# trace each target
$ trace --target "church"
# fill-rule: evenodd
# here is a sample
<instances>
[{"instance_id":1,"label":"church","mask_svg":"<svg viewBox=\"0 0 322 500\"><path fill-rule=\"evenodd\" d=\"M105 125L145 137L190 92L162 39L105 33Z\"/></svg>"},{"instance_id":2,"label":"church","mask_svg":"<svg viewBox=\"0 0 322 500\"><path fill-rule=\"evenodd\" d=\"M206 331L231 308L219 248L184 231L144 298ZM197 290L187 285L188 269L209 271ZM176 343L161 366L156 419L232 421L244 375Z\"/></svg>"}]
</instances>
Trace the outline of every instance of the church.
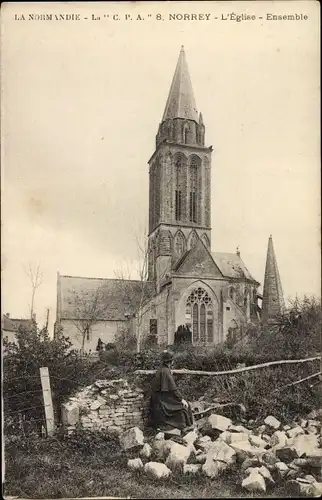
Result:
<instances>
[{"instance_id":1,"label":"church","mask_svg":"<svg viewBox=\"0 0 322 500\"><path fill-rule=\"evenodd\" d=\"M248 323L261 321L262 311L257 302L262 298L266 321L272 315L280 314L284 307L282 289L271 237L269 241L263 298L258 291L260 283L253 277L243 261L238 250L234 253L213 252L211 242L211 177L212 147L205 143L205 126L202 115L197 109L183 46L179 56L162 119L157 131L155 150L149 161L149 221L147 261L148 274L145 280L122 280L63 276L58 273L57 282L57 304L56 331L61 331L72 340L74 346L88 351L95 350L99 337L105 343L113 342L125 329L140 338L140 344L152 334L159 345L170 345L174 343L174 334L180 326L190 327L193 345L209 347L224 342L229 331L236 335L241 335ZM97 314L92 314L95 304Z\"/></svg>"}]
</instances>

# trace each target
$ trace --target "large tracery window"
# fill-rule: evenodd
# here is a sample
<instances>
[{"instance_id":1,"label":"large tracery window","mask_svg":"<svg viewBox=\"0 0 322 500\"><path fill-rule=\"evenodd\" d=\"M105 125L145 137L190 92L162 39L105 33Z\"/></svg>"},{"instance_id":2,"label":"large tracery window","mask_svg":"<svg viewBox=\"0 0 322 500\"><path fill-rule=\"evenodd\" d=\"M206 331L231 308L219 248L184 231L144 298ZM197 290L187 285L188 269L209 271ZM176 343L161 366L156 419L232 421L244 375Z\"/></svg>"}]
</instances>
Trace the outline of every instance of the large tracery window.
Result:
<instances>
[{"instance_id":1,"label":"large tracery window","mask_svg":"<svg viewBox=\"0 0 322 500\"><path fill-rule=\"evenodd\" d=\"M192 337L194 343L213 343L213 308L212 299L204 289L200 287L192 291L187 300L186 307L186 321L192 328Z\"/></svg>"}]
</instances>

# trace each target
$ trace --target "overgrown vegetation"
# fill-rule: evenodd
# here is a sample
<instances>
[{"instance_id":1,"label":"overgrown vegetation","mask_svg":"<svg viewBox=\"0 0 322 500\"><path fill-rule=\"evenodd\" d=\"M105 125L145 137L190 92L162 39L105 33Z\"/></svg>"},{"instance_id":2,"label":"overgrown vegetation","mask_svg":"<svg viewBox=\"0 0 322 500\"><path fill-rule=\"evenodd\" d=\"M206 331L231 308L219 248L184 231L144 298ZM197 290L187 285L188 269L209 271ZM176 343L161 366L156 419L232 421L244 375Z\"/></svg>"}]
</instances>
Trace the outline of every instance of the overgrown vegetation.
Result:
<instances>
[{"instance_id":1,"label":"overgrown vegetation","mask_svg":"<svg viewBox=\"0 0 322 500\"><path fill-rule=\"evenodd\" d=\"M232 356L237 354L246 358L254 356L261 355L268 360L289 359L298 359L313 356L318 356L321 352L321 346L322 340L321 336L322 316L321 300L319 300L314 297L306 297L302 300L296 299L291 302L287 313L277 318L274 323L266 327L253 325L249 327L243 340L231 346L231 352Z\"/></svg>"},{"instance_id":2,"label":"overgrown vegetation","mask_svg":"<svg viewBox=\"0 0 322 500\"><path fill-rule=\"evenodd\" d=\"M95 362L71 349L71 343L62 334L51 340L46 331L38 331L35 324L31 329L20 329L17 335L17 344L4 344L3 388L5 424L6 484L6 494L28 497L47 498L114 495L123 497L127 495L143 498L201 498L212 497L219 492L223 496L242 496L236 489L234 478L223 479L216 483L216 493L213 482L203 477L188 478L174 476L169 480L157 484L145 476L133 475L125 467L127 457L120 454L115 442L108 436L80 432L69 438L57 434L55 438L40 439L40 424L44 423L44 414L39 371L42 366L48 366L57 423L61 402L79 388L90 384L99 379L111 379L125 376L133 379L135 369L153 370L159 366L161 348L147 346L138 354L130 348L125 334L116 344L100 354L100 358ZM228 376L207 376L177 375L176 379L186 399L193 401L203 396L206 402L231 402L243 404L247 411L245 418L259 420L271 413L286 423L305 415L314 408L321 407L321 383L318 378L308 380L296 385L289 385L319 371L319 360L305 363L270 367ZM320 341L321 327L321 303L313 298L293 302L291 310L267 328L251 327L242 341L233 345L221 345L211 350L198 349L188 345L175 348L175 368L185 368L193 370L219 371L233 369L240 363L251 365L284 359L296 359L319 355L321 347ZM148 393L152 376L140 376L135 379ZM33 427L28 424L34 419L36 432L32 433Z\"/></svg>"},{"instance_id":3,"label":"overgrown vegetation","mask_svg":"<svg viewBox=\"0 0 322 500\"><path fill-rule=\"evenodd\" d=\"M72 350L70 341L61 335L52 340L46 330L39 331L34 323L30 328L21 327L16 334L17 343L4 343L3 370L3 387L5 432L27 432L30 427L39 429L44 421L44 411L39 368L48 367L50 375L50 381L55 412L58 421L61 402L77 388L88 382L91 368L91 364L88 359L80 356L76 351Z\"/></svg>"}]
</instances>

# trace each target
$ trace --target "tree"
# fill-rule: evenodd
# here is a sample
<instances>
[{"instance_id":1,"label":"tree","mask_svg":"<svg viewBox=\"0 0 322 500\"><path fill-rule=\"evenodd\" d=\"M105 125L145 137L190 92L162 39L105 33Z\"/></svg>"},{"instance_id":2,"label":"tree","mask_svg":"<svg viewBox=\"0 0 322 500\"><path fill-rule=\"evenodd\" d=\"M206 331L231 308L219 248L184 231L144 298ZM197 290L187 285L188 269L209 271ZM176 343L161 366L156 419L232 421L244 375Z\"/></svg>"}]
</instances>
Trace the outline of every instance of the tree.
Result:
<instances>
[{"instance_id":1,"label":"tree","mask_svg":"<svg viewBox=\"0 0 322 500\"><path fill-rule=\"evenodd\" d=\"M29 279L30 284L31 288L31 292L30 313L30 317L32 320L34 313L35 295L38 288L39 288L43 281L43 273L40 267L39 263L35 266L29 262L27 268L25 268L25 271Z\"/></svg>"},{"instance_id":2,"label":"tree","mask_svg":"<svg viewBox=\"0 0 322 500\"><path fill-rule=\"evenodd\" d=\"M144 307L149 299L151 298L151 282L148 281L148 249L146 231L144 232L143 240L137 236L135 237L137 250L137 260L133 262L130 267L129 263L115 271L115 277L121 282L121 286L124 292L124 298L128 303L129 309L128 318L134 320L134 324L136 341L136 350L138 354L141 350L142 322L144 311ZM138 278L137 280L131 280L132 271L133 269Z\"/></svg>"},{"instance_id":3,"label":"tree","mask_svg":"<svg viewBox=\"0 0 322 500\"><path fill-rule=\"evenodd\" d=\"M79 332L81 336L81 349L84 353L85 342L89 337L92 326L100 320L104 319L104 314L109 306L108 300L106 300L106 296L104 292L104 286L100 286L100 287L82 294L77 293L73 291L72 305L73 309L73 315L74 319L72 321Z\"/></svg>"}]
</instances>

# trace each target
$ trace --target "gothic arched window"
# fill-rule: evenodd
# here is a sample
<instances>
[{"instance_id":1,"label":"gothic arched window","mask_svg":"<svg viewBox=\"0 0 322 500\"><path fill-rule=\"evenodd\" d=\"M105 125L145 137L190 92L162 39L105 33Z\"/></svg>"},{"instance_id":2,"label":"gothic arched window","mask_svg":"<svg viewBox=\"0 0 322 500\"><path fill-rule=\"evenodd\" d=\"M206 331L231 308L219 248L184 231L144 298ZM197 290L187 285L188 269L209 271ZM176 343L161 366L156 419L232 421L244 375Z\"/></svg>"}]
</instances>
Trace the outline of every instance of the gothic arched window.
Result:
<instances>
[{"instance_id":1,"label":"gothic arched window","mask_svg":"<svg viewBox=\"0 0 322 500\"><path fill-rule=\"evenodd\" d=\"M189 245L190 250L192 248L195 246L198 240L198 237L195 231L193 231L190 236Z\"/></svg>"},{"instance_id":2,"label":"gothic arched window","mask_svg":"<svg viewBox=\"0 0 322 500\"><path fill-rule=\"evenodd\" d=\"M199 287L191 292L186 303L186 323L192 326L192 334L193 342L200 343L213 343L213 306L211 297L208 294L203 288Z\"/></svg>"},{"instance_id":3,"label":"gothic arched window","mask_svg":"<svg viewBox=\"0 0 322 500\"><path fill-rule=\"evenodd\" d=\"M207 248L211 247L210 246L210 242L208 236L205 234L202 235L202 240Z\"/></svg>"},{"instance_id":4,"label":"gothic arched window","mask_svg":"<svg viewBox=\"0 0 322 500\"><path fill-rule=\"evenodd\" d=\"M191 222L198 222L197 198L198 194L198 172L200 171L200 167L201 161L199 157L193 154L190 161L190 193L189 214Z\"/></svg>"},{"instance_id":5,"label":"gothic arched window","mask_svg":"<svg viewBox=\"0 0 322 500\"><path fill-rule=\"evenodd\" d=\"M188 144L189 129L187 123L184 127L183 133L184 137L183 136L184 142L183 140L184 144Z\"/></svg>"},{"instance_id":6,"label":"gothic arched window","mask_svg":"<svg viewBox=\"0 0 322 500\"><path fill-rule=\"evenodd\" d=\"M167 253L167 254L171 254L172 250L172 236L170 231L166 231L162 233L162 243L163 251Z\"/></svg>"},{"instance_id":7,"label":"gothic arched window","mask_svg":"<svg viewBox=\"0 0 322 500\"><path fill-rule=\"evenodd\" d=\"M175 185L176 183L175 190L175 220L179 221L183 219L184 196L185 184L184 161L183 154L177 154L174 159L175 169Z\"/></svg>"},{"instance_id":8,"label":"gothic arched window","mask_svg":"<svg viewBox=\"0 0 322 500\"><path fill-rule=\"evenodd\" d=\"M249 294L247 289L245 289L244 292L244 307L247 307L249 298Z\"/></svg>"},{"instance_id":9,"label":"gothic arched window","mask_svg":"<svg viewBox=\"0 0 322 500\"><path fill-rule=\"evenodd\" d=\"M229 296L231 300L236 301L236 289L235 291L234 287L230 287L229 290Z\"/></svg>"},{"instance_id":10,"label":"gothic arched window","mask_svg":"<svg viewBox=\"0 0 322 500\"><path fill-rule=\"evenodd\" d=\"M185 250L185 243L186 243L184 235L180 231L176 234L174 244L174 249L175 259L177 260L181 257Z\"/></svg>"}]
</instances>

